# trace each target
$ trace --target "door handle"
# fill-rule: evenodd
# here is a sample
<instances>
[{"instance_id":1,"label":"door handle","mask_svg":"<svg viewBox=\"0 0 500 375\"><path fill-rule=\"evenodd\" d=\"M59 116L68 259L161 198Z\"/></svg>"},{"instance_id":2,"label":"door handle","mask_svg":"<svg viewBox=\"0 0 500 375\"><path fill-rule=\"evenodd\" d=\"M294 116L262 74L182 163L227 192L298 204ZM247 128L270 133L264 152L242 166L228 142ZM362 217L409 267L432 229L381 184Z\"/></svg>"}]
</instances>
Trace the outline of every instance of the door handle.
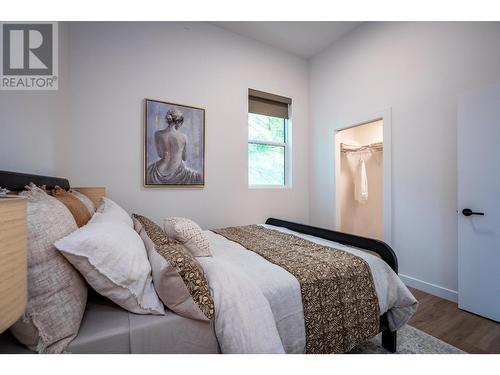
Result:
<instances>
[{"instance_id":1,"label":"door handle","mask_svg":"<svg viewBox=\"0 0 500 375\"><path fill-rule=\"evenodd\" d=\"M482 212L474 212L470 209L469 208L465 208L464 210L463 208L462 214L465 216L477 215L484 216L484 213Z\"/></svg>"}]
</instances>

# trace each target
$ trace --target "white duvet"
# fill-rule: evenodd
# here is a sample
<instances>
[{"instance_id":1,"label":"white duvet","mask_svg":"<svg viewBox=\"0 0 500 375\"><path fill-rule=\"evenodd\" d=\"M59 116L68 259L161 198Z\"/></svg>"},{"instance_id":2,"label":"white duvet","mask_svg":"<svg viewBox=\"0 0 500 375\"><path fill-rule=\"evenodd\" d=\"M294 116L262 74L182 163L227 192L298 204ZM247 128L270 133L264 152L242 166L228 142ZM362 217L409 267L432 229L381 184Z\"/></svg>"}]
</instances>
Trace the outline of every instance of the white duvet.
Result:
<instances>
[{"instance_id":1,"label":"white duvet","mask_svg":"<svg viewBox=\"0 0 500 375\"><path fill-rule=\"evenodd\" d=\"M204 269L213 293L215 308L215 330L222 353L305 353L305 333L302 300L299 282L289 272L236 243L210 231L206 231L214 257L203 257L197 258ZM383 260L371 254L327 240L294 232L285 228L263 225L267 228L293 234L319 244L347 251L364 259L370 265L381 314L387 313L390 330L396 330L406 323L416 310L417 301L399 278Z\"/></svg>"}]
</instances>

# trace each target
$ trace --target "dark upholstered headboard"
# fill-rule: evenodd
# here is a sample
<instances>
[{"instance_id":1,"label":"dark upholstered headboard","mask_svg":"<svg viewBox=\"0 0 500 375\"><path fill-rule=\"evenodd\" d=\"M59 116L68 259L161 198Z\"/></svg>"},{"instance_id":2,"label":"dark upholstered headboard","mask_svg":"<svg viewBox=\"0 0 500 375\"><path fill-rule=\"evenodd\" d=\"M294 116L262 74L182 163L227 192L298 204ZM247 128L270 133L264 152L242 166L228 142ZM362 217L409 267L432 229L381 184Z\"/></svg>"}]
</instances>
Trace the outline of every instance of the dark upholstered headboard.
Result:
<instances>
[{"instance_id":1,"label":"dark upholstered headboard","mask_svg":"<svg viewBox=\"0 0 500 375\"><path fill-rule=\"evenodd\" d=\"M25 186L32 182L38 186L46 185L46 189L53 189L56 185L67 190L71 187L68 180L64 178L53 177L36 175L5 171L0 171L0 187L5 188L11 191L15 192L24 190Z\"/></svg>"}]
</instances>

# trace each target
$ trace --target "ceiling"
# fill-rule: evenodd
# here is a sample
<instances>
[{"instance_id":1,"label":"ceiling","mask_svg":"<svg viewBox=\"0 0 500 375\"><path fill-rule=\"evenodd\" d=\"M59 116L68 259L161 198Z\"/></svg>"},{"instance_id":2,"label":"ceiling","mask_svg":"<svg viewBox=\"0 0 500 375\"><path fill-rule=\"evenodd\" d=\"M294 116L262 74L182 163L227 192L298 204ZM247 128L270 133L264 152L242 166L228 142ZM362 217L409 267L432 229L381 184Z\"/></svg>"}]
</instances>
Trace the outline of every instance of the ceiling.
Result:
<instances>
[{"instance_id":1,"label":"ceiling","mask_svg":"<svg viewBox=\"0 0 500 375\"><path fill-rule=\"evenodd\" d=\"M225 29L277 48L294 54L307 59L310 58L323 50L362 23L360 22L303 22L299 21L289 22L262 22L211 22L214 24Z\"/></svg>"}]
</instances>

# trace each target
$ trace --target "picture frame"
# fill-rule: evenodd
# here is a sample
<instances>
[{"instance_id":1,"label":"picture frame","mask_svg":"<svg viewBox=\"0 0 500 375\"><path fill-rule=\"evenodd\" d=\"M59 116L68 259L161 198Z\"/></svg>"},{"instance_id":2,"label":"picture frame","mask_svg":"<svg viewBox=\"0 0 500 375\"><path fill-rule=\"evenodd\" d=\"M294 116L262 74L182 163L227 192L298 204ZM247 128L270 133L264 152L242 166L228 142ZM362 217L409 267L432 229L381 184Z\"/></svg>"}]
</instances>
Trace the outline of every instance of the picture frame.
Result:
<instances>
[{"instance_id":1,"label":"picture frame","mask_svg":"<svg viewBox=\"0 0 500 375\"><path fill-rule=\"evenodd\" d=\"M205 109L192 106L145 98L144 140L143 151L144 149L143 178L144 187L175 187L179 188L186 187L203 188L205 184Z\"/></svg>"}]
</instances>

